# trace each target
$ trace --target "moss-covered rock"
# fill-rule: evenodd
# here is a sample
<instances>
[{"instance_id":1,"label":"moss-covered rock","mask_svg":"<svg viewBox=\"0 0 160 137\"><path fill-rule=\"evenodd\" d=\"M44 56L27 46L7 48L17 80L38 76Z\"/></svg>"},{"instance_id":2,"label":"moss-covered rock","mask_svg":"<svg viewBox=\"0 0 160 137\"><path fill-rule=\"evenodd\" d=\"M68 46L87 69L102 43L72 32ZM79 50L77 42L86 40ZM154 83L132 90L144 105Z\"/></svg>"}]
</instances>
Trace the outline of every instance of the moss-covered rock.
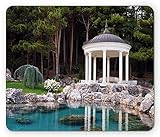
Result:
<instances>
[{"instance_id":1,"label":"moss-covered rock","mask_svg":"<svg viewBox=\"0 0 160 137\"><path fill-rule=\"evenodd\" d=\"M83 125L84 123L84 116L82 115L70 115L66 116L60 119L60 121L62 124L69 125Z\"/></svg>"},{"instance_id":2,"label":"moss-covered rock","mask_svg":"<svg viewBox=\"0 0 160 137\"><path fill-rule=\"evenodd\" d=\"M34 122L30 119L23 117L19 118L17 118L16 121L18 124L30 124Z\"/></svg>"}]
</instances>

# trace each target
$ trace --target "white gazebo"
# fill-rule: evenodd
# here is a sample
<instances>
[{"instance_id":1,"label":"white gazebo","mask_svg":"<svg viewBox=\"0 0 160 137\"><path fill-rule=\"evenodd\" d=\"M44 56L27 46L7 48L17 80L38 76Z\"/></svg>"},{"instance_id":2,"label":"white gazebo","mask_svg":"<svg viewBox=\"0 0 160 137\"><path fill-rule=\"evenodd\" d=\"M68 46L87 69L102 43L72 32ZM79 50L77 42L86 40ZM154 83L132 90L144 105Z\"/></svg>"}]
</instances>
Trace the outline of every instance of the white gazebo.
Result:
<instances>
[{"instance_id":1,"label":"white gazebo","mask_svg":"<svg viewBox=\"0 0 160 137\"><path fill-rule=\"evenodd\" d=\"M125 56L125 80L128 81L129 77L129 52L131 48L131 46L129 45L123 40L118 36L111 34L108 30L108 26L106 21L105 29L103 33L94 37L94 38L84 43L83 48L85 56L85 81L88 82L92 81L96 82L96 67L97 69L96 63L96 59L99 58L103 58L103 68L102 85L106 85L106 82L110 83L110 58L114 58L118 57L119 59L119 81L120 83L123 79L123 56ZM92 71L92 64L93 63L93 74ZM92 62L92 58L93 58L93 62ZM107 63L107 68L106 66Z\"/></svg>"}]
</instances>

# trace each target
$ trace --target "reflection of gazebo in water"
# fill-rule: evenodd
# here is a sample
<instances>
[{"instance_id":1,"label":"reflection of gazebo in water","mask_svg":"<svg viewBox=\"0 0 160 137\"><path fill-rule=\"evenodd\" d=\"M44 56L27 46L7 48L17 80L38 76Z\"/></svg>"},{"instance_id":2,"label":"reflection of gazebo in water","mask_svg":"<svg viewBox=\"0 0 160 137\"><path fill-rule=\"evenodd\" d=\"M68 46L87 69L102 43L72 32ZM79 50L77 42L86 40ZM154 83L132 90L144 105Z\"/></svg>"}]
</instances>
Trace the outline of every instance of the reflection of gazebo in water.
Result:
<instances>
[{"instance_id":1,"label":"reflection of gazebo in water","mask_svg":"<svg viewBox=\"0 0 160 137\"><path fill-rule=\"evenodd\" d=\"M94 130L95 127L96 129L96 107L92 106L94 107L89 106L85 106L85 110L84 125L84 130L86 131L90 131L92 127ZM101 108L102 110L102 131L106 131L109 130L110 116L110 109L108 108L103 107ZM123 130L122 128L123 118L122 113L123 115L122 110L119 110L118 113L118 130L121 131ZM128 114L126 111L125 114L124 124L125 124L124 130L125 130L128 131ZM93 118L92 121L92 126L91 128L91 117Z\"/></svg>"},{"instance_id":2,"label":"reflection of gazebo in water","mask_svg":"<svg viewBox=\"0 0 160 137\"><path fill-rule=\"evenodd\" d=\"M131 48L131 46L125 43L126 42L119 37L115 35L109 33L108 28L107 22L106 21L105 29L103 33L86 42L85 43L82 48L83 48L85 56L85 80L86 82L91 81L96 81L96 58L103 58L103 70L102 85L104 85L106 84L106 80L109 84L110 80L110 58L120 57L119 58L119 82L123 80L123 56L125 56L125 80L128 81L129 75L129 52ZM92 57L93 59L93 80L92 77ZM107 70L106 68L106 58L107 60ZM106 69L107 71L107 80L106 79Z\"/></svg>"}]
</instances>

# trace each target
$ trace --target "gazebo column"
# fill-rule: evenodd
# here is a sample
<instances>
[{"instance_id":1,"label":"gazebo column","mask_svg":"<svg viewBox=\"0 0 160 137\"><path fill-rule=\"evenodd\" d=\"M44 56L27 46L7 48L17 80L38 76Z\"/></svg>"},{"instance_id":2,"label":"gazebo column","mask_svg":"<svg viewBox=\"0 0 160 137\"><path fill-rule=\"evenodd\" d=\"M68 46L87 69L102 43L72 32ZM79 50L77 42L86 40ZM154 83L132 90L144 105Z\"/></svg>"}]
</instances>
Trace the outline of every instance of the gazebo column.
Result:
<instances>
[{"instance_id":1,"label":"gazebo column","mask_svg":"<svg viewBox=\"0 0 160 137\"><path fill-rule=\"evenodd\" d=\"M128 81L129 79L129 56L128 52L125 56L125 80Z\"/></svg>"},{"instance_id":2,"label":"gazebo column","mask_svg":"<svg viewBox=\"0 0 160 137\"><path fill-rule=\"evenodd\" d=\"M88 55L89 54L85 53L85 80L87 83L88 79L88 61L89 63L88 59Z\"/></svg>"},{"instance_id":3,"label":"gazebo column","mask_svg":"<svg viewBox=\"0 0 160 137\"><path fill-rule=\"evenodd\" d=\"M93 61L93 81L96 82L96 56L94 56Z\"/></svg>"},{"instance_id":4,"label":"gazebo column","mask_svg":"<svg viewBox=\"0 0 160 137\"><path fill-rule=\"evenodd\" d=\"M122 74L123 70L123 60L122 51L119 51L119 82L122 81L123 77L122 79L123 76L123 72Z\"/></svg>"},{"instance_id":5,"label":"gazebo column","mask_svg":"<svg viewBox=\"0 0 160 137\"><path fill-rule=\"evenodd\" d=\"M110 58L111 57L107 56L107 81L109 84L110 71Z\"/></svg>"},{"instance_id":6,"label":"gazebo column","mask_svg":"<svg viewBox=\"0 0 160 137\"><path fill-rule=\"evenodd\" d=\"M91 52L88 53L89 57L89 81L91 81L91 76L92 78L91 74L92 76L92 63Z\"/></svg>"},{"instance_id":7,"label":"gazebo column","mask_svg":"<svg viewBox=\"0 0 160 137\"><path fill-rule=\"evenodd\" d=\"M106 50L104 50L103 53L103 79L102 84L106 84Z\"/></svg>"}]
</instances>

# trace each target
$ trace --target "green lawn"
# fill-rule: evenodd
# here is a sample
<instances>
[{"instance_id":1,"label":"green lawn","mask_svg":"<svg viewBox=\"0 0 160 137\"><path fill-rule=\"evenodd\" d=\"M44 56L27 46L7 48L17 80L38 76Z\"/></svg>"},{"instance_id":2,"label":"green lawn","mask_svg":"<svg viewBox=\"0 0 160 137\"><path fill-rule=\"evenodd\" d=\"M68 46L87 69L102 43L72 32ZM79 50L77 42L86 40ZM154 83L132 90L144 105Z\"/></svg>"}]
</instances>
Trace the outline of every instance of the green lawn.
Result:
<instances>
[{"instance_id":1,"label":"green lawn","mask_svg":"<svg viewBox=\"0 0 160 137\"><path fill-rule=\"evenodd\" d=\"M48 92L44 89L42 84L40 84L38 88L34 89L29 88L22 86L24 85L20 82L6 82L6 88L16 88L23 89L23 91L26 95L26 93L30 93L43 94Z\"/></svg>"}]
</instances>

